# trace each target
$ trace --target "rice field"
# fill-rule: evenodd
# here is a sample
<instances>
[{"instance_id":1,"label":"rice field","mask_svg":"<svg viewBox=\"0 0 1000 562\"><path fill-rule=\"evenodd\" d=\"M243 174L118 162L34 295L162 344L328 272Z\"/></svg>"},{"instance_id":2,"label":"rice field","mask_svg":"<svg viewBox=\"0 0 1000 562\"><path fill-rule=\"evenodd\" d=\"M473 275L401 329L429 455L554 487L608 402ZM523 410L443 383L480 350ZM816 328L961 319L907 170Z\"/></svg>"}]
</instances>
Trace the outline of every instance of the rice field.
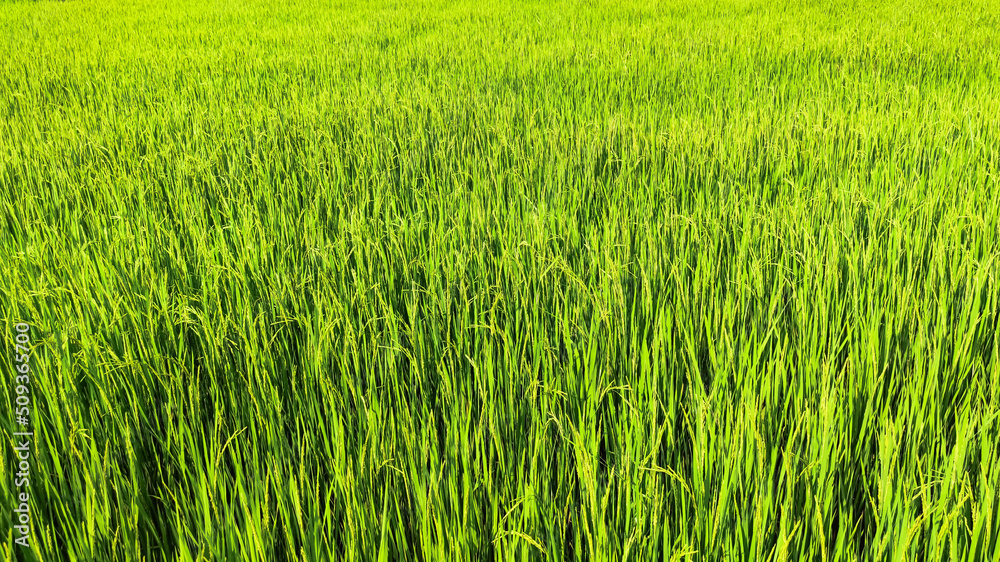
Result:
<instances>
[{"instance_id":1,"label":"rice field","mask_svg":"<svg viewBox=\"0 0 1000 562\"><path fill-rule=\"evenodd\" d=\"M162 561L1000 561L1000 389L1000 10L990 1L601 0L338 2L44 0L0 2L0 315L3 319L0 527L4 560ZM30 325L32 427L30 548L16 544L16 393L18 322Z\"/></svg>"}]
</instances>

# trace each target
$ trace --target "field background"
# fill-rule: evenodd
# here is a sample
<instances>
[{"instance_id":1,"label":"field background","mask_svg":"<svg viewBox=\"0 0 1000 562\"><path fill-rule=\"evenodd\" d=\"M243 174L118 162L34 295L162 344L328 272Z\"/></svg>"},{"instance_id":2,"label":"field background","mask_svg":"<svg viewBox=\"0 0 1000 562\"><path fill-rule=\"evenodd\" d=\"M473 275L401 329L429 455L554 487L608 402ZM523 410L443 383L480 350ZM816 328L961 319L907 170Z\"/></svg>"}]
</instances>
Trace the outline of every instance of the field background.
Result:
<instances>
[{"instance_id":1,"label":"field background","mask_svg":"<svg viewBox=\"0 0 1000 562\"><path fill-rule=\"evenodd\" d=\"M995 2L562 1L418 2L108 1L0 2L0 315L3 319L1 546L5 560L503 561L801 560L1000 561L998 417L1000 410L1000 194L1000 20ZM32 463L32 552L12 545L13 323L32 324L36 448Z\"/></svg>"}]
</instances>

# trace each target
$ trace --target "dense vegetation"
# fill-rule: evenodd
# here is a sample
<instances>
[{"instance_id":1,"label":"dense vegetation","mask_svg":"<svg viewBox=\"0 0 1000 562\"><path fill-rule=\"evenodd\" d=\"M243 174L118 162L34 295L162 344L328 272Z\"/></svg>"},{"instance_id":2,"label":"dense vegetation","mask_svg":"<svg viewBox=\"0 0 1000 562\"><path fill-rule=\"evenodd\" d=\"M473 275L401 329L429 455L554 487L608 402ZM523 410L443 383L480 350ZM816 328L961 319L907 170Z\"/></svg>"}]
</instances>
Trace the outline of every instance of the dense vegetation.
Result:
<instances>
[{"instance_id":1,"label":"dense vegetation","mask_svg":"<svg viewBox=\"0 0 1000 562\"><path fill-rule=\"evenodd\" d=\"M356 560L921 560L1000 561L998 414L1000 410L1000 244L1000 19L989 1L748 2L326 2L74 0L0 3L0 315L4 320L2 533L6 560L34 557L11 542L14 322L32 325L34 383L33 550L39 560Z\"/></svg>"}]
</instances>

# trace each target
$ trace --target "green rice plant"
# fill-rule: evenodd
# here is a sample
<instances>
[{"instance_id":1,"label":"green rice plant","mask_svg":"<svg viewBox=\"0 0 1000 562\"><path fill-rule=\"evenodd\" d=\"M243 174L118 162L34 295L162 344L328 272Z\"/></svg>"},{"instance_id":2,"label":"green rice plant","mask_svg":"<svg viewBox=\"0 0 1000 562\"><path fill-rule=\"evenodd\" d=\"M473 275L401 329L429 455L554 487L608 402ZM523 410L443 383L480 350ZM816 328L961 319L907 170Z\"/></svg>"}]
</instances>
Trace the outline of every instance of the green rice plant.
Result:
<instances>
[{"instance_id":1,"label":"green rice plant","mask_svg":"<svg viewBox=\"0 0 1000 562\"><path fill-rule=\"evenodd\" d=\"M72 2L4 2L0 13L0 318L31 324L33 456L30 550L15 543L13 506L0 509L6 560L507 561L795 560L1000 561L1000 525L997 518L1000 345L1000 210L997 200L1000 135L996 9L982 0L936 2L625 1L303 3L77 0ZM2 392L6 413L15 411L14 330L5 329ZM4 453L0 505L15 506L14 455ZM11 451L19 425L5 413L2 431Z\"/></svg>"}]
</instances>

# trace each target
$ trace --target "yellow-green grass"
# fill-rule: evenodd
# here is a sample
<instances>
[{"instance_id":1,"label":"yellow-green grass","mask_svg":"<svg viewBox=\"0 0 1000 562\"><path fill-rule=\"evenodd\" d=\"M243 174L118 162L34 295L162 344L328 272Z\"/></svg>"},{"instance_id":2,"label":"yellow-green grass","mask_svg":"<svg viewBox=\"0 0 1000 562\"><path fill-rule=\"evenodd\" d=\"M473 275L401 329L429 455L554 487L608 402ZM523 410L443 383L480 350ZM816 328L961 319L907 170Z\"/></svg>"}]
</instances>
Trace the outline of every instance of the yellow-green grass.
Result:
<instances>
[{"instance_id":1,"label":"yellow-green grass","mask_svg":"<svg viewBox=\"0 0 1000 562\"><path fill-rule=\"evenodd\" d=\"M638 2L343 2L183 1L126 3L73 0L0 3L0 316L5 321L2 390L4 444L0 520L6 559L325 561L1000 560L998 492L1000 173L1000 20L993 2ZM31 323L36 452L32 462L32 552L13 545L14 322Z\"/></svg>"}]
</instances>

